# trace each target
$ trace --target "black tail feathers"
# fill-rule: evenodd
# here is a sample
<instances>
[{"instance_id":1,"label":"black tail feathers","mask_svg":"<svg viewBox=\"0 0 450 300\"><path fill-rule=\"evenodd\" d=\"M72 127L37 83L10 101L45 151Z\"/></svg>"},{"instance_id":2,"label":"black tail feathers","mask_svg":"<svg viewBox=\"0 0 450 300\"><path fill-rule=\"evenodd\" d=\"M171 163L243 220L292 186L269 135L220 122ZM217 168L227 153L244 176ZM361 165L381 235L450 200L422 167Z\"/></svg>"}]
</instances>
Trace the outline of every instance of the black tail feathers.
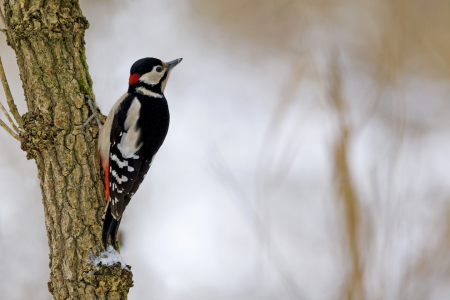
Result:
<instances>
[{"instance_id":1,"label":"black tail feathers","mask_svg":"<svg viewBox=\"0 0 450 300\"><path fill-rule=\"evenodd\" d=\"M116 248L116 238L121 219L117 220L114 219L111 213L111 209L109 204L108 202L108 207L105 216L103 224L102 236L102 240L104 248L106 249L107 247L108 238L110 237L111 239L111 243L114 248Z\"/></svg>"}]
</instances>

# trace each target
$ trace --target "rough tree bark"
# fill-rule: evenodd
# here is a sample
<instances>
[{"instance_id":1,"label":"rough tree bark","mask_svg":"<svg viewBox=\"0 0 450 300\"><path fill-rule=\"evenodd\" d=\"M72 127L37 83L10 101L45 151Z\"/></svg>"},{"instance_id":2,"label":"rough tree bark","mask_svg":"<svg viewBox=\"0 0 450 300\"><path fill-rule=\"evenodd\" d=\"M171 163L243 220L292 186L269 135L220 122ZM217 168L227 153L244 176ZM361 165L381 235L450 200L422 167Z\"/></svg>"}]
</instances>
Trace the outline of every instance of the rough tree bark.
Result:
<instances>
[{"instance_id":1,"label":"rough tree bark","mask_svg":"<svg viewBox=\"0 0 450 300\"><path fill-rule=\"evenodd\" d=\"M132 274L119 266L94 268L87 263L92 251L96 256L101 248L101 219L105 203L103 178L96 146L99 127L93 123L84 130L77 129L88 117L91 112L83 94L88 94L92 97L92 81L89 75L84 46L84 34L89 25L80 8L78 0L4 0L6 34L8 43L15 51L28 110L22 117L15 118L20 128L19 137L22 149L26 151L28 159L35 159L38 171L45 215L45 224L48 237L50 265L51 272L48 287L55 299L126 299L129 289L132 285Z\"/></svg>"}]
</instances>

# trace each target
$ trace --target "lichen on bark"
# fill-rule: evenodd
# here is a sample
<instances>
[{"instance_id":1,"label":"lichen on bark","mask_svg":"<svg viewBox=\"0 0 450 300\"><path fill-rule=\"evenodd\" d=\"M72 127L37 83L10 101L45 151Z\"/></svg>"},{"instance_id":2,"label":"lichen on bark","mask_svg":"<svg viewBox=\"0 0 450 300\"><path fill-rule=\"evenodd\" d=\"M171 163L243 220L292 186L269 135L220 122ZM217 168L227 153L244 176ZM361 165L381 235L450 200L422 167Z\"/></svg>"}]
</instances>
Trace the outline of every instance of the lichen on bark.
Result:
<instances>
[{"instance_id":1,"label":"lichen on bark","mask_svg":"<svg viewBox=\"0 0 450 300\"><path fill-rule=\"evenodd\" d=\"M24 129L20 132L19 136L21 143L21 149L27 153L27 159L35 158L37 152L53 147L55 138L59 130L53 125L53 121L51 115L43 113L44 114L39 114L32 112L27 112L22 116Z\"/></svg>"},{"instance_id":2,"label":"lichen on bark","mask_svg":"<svg viewBox=\"0 0 450 300\"><path fill-rule=\"evenodd\" d=\"M109 268L101 268L95 271L87 262L91 251L96 255L101 247L101 219L105 203L103 178L96 146L98 135L98 127L94 124L81 131L77 128L88 118L90 111L83 94L88 94L92 97L92 80L89 74L85 53L84 32L90 25L82 13L77 0L4 0L7 42L15 50L28 111L23 117L24 127L20 134L21 146L29 159L35 159L39 176L50 255L50 281L47 286L55 299L126 299L129 289L132 285L132 276L119 267Z\"/></svg>"},{"instance_id":3,"label":"lichen on bark","mask_svg":"<svg viewBox=\"0 0 450 300\"><path fill-rule=\"evenodd\" d=\"M92 290L99 294L109 293L109 297L112 299L122 299L127 296L129 290L133 285L131 266L122 267L120 263L110 266L100 265L99 267L85 266L84 272L81 274L80 283L87 284L95 288Z\"/></svg>"}]
</instances>

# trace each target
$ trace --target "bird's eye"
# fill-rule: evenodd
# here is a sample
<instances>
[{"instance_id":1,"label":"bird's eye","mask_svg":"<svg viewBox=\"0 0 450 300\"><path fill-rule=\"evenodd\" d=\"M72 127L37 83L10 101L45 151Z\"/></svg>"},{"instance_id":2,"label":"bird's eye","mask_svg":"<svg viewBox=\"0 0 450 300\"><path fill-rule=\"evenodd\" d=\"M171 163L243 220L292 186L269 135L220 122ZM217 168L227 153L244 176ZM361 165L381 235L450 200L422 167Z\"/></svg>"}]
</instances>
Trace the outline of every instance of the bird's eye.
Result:
<instances>
[{"instance_id":1,"label":"bird's eye","mask_svg":"<svg viewBox=\"0 0 450 300\"><path fill-rule=\"evenodd\" d=\"M164 69L160 66L158 66L156 69L157 72L160 72Z\"/></svg>"}]
</instances>

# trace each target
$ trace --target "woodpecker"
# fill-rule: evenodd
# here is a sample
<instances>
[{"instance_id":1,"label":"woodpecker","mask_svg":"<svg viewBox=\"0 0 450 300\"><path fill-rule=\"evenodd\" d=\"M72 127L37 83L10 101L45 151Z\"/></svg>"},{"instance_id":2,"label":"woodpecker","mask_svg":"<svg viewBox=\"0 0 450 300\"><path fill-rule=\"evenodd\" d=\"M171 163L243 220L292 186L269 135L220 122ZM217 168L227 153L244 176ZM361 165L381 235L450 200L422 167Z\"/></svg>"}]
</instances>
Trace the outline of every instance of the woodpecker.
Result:
<instances>
[{"instance_id":1,"label":"woodpecker","mask_svg":"<svg viewBox=\"0 0 450 300\"><path fill-rule=\"evenodd\" d=\"M115 246L116 236L122 217L123 212L138 189L150 167L155 156L164 141L168 131L170 118L167 100L163 94L172 69L181 62L181 58L166 63L156 58L144 58L135 62L132 66L130 72L128 92L123 95L113 106L99 133L98 146L105 174L105 195L107 202L107 208L103 223L102 240L105 250L109 237L114 248Z\"/></svg>"}]
</instances>

